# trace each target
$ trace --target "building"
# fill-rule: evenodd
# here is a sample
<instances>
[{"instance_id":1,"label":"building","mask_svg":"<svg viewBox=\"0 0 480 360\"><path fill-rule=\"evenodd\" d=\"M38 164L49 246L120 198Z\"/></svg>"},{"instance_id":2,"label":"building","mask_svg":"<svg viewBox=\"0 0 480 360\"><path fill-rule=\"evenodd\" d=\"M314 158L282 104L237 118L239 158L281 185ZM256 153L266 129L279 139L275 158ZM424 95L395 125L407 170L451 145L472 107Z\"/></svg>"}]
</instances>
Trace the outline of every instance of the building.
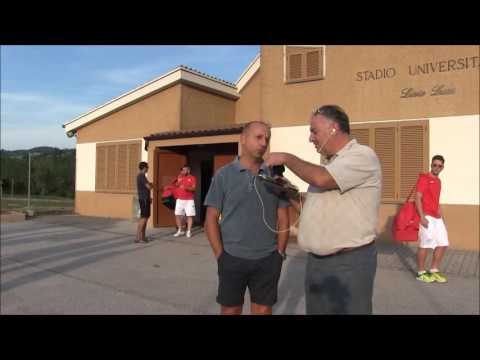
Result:
<instances>
[{"instance_id":1,"label":"building","mask_svg":"<svg viewBox=\"0 0 480 360\"><path fill-rule=\"evenodd\" d=\"M148 226L173 226L173 214L159 202L159 192L177 173L185 161L189 162L199 182L197 194L197 222L202 222L204 214L201 204L214 172L240 152L239 139L242 124L252 120L264 120L272 125L271 151L288 151L317 164L320 157L309 142L309 115L314 108L326 104L338 104L346 110L351 120L352 135L359 141L374 148L382 163L384 182L379 231L383 237L389 237L389 226L398 208L412 188L419 173L428 171L431 157L440 153L446 158L445 168L441 175L443 185L441 203L448 229L452 248L479 250L479 168L480 46L261 46L261 52L246 69L235 85L182 66L103 105L96 108L64 125L67 134L77 136L76 212L83 215L125 218L132 218L135 201L135 177L139 160L148 161L155 187L152 216ZM305 191L307 185L287 171L285 175Z\"/></svg>"}]
</instances>

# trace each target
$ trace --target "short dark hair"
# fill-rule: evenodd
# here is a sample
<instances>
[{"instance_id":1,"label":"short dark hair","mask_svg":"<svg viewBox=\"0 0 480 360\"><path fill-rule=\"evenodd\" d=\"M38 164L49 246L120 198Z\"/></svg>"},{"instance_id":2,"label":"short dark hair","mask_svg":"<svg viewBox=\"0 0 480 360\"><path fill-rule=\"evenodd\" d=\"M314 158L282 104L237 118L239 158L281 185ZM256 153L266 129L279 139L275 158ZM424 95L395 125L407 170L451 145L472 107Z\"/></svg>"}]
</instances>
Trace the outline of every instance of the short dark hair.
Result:
<instances>
[{"instance_id":1,"label":"short dark hair","mask_svg":"<svg viewBox=\"0 0 480 360\"><path fill-rule=\"evenodd\" d=\"M445 160L443 156L441 155L436 155L432 157L432 162L436 160L438 160L442 161L442 164L446 163L445 162Z\"/></svg>"},{"instance_id":2,"label":"short dark hair","mask_svg":"<svg viewBox=\"0 0 480 360\"><path fill-rule=\"evenodd\" d=\"M349 118L345 111L341 107L337 105L324 105L319 108L313 112L312 116L322 115L338 124L341 131L347 134L350 134Z\"/></svg>"},{"instance_id":3,"label":"short dark hair","mask_svg":"<svg viewBox=\"0 0 480 360\"><path fill-rule=\"evenodd\" d=\"M143 162L143 161L139 163L139 170L142 170L146 168L148 169L148 164L147 162Z\"/></svg>"}]
</instances>

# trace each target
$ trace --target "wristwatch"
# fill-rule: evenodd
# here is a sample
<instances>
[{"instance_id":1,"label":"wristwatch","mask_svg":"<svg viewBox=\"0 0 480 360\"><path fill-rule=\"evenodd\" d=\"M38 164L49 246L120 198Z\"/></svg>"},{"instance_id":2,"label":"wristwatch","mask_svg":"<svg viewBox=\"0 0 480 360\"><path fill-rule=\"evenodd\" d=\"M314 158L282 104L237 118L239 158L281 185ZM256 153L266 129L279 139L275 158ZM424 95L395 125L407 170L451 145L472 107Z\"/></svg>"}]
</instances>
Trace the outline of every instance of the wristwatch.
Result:
<instances>
[{"instance_id":1,"label":"wristwatch","mask_svg":"<svg viewBox=\"0 0 480 360\"><path fill-rule=\"evenodd\" d=\"M286 260L287 256L286 252L283 253L278 250L277 250L280 255L283 259L284 260Z\"/></svg>"}]
</instances>

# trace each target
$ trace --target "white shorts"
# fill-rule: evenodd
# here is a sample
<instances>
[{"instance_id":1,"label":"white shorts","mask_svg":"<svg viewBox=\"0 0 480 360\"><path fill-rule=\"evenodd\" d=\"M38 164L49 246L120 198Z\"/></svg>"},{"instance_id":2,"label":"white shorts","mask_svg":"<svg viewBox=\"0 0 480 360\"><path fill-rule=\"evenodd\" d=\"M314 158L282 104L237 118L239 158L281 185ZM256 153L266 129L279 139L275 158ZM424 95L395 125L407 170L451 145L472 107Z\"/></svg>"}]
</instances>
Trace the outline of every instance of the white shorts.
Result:
<instances>
[{"instance_id":1,"label":"white shorts","mask_svg":"<svg viewBox=\"0 0 480 360\"><path fill-rule=\"evenodd\" d=\"M179 216L183 215L190 216L195 216L196 214L195 209L195 205L194 200L183 200L177 199L176 202L175 211L175 215L179 215Z\"/></svg>"},{"instance_id":2,"label":"white shorts","mask_svg":"<svg viewBox=\"0 0 480 360\"><path fill-rule=\"evenodd\" d=\"M448 236L446 228L442 219L440 218L436 218L429 216L425 216L428 221L428 228L426 228L420 224L419 227L419 248L428 248L435 249L436 247L447 246L449 245Z\"/></svg>"}]
</instances>

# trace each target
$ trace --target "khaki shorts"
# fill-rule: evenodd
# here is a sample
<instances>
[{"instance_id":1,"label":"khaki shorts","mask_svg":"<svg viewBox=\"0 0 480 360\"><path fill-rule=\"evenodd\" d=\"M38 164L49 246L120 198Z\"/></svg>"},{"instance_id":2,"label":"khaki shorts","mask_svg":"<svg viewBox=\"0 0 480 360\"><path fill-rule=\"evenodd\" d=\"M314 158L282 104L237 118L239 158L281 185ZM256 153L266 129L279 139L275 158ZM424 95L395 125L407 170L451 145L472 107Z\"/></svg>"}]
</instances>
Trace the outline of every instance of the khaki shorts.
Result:
<instances>
[{"instance_id":1,"label":"khaki shorts","mask_svg":"<svg viewBox=\"0 0 480 360\"><path fill-rule=\"evenodd\" d=\"M434 249L437 247L448 246L449 244L447 231L443 221L441 218L436 218L429 216L425 216L429 223L427 228L420 224L419 229L419 248L429 248Z\"/></svg>"}]
</instances>

